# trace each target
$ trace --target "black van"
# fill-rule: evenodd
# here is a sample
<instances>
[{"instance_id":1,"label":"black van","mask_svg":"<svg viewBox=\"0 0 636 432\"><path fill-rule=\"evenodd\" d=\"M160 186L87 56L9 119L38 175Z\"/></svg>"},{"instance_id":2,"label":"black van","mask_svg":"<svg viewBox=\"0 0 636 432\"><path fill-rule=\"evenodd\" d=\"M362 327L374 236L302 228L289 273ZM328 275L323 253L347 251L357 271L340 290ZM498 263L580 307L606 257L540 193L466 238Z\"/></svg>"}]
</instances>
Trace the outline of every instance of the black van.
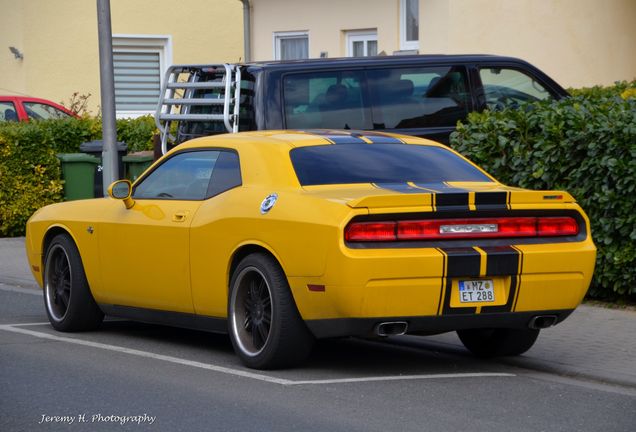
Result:
<instances>
[{"instance_id":1,"label":"black van","mask_svg":"<svg viewBox=\"0 0 636 432\"><path fill-rule=\"evenodd\" d=\"M177 65L170 68L166 76L156 117L158 126L163 133L164 145L177 144L193 137L229 132L270 129L347 129L388 131L425 137L445 143L459 120L464 120L469 112L517 106L520 102L562 98L568 95L562 87L531 64L516 58L487 55L417 55L260 62L244 64L194 65ZM173 122L177 122L176 134L167 134Z\"/></svg>"}]
</instances>

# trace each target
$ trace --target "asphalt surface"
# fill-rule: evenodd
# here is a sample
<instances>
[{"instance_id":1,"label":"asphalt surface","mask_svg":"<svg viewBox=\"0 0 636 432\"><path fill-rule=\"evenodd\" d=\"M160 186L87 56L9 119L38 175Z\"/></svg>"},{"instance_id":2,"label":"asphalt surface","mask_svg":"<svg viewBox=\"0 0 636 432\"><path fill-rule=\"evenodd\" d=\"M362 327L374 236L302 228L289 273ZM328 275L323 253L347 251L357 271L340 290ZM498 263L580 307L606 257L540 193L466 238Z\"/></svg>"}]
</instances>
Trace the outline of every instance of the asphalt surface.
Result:
<instances>
[{"instance_id":1,"label":"asphalt surface","mask_svg":"<svg viewBox=\"0 0 636 432\"><path fill-rule=\"evenodd\" d=\"M70 334L55 332L47 323L41 294L31 277L24 255L23 239L0 239L0 431L76 430L81 431L118 430L202 431L481 431L636 431L636 312L581 306L565 323L543 331L534 347L523 356L492 361L476 360L465 351L453 333L431 337L393 337L381 342L352 339L320 342L307 364L292 370L260 372L241 367L226 336L111 319L95 332Z\"/></svg>"}]
</instances>

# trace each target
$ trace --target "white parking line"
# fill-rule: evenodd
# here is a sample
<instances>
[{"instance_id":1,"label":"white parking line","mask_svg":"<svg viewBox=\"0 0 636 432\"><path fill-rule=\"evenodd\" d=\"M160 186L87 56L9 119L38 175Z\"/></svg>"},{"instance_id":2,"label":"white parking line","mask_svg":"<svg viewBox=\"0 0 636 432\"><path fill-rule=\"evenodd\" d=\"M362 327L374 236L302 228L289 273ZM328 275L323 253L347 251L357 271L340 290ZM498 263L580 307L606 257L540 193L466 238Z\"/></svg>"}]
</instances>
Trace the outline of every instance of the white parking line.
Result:
<instances>
[{"instance_id":1,"label":"white parking line","mask_svg":"<svg viewBox=\"0 0 636 432\"><path fill-rule=\"evenodd\" d=\"M294 381L286 385L329 384L351 383L366 382L387 381L410 380L433 379L444 379L467 378L498 377L512 377L516 376L515 374L505 373L457 373L453 374L434 374L412 375L377 376L373 377L365 377L349 378L335 379Z\"/></svg>"},{"instance_id":2,"label":"white parking line","mask_svg":"<svg viewBox=\"0 0 636 432\"><path fill-rule=\"evenodd\" d=\"M474 378L493 377L512 377L517 375L508 373L467 373L445 374L403 375L366 377L314 380L293 380L278 378L252 372L189 360L145 351L107 344L66 337L25 329L19 327L41 325L49 323L20 323L14 324L0 325L0 330L33 336L38 338L68 343L96 348L133 355L212 371L286 386L295 385L313 385L368 382L381 381L436 379Z\"/></svg>"}]
</instances>

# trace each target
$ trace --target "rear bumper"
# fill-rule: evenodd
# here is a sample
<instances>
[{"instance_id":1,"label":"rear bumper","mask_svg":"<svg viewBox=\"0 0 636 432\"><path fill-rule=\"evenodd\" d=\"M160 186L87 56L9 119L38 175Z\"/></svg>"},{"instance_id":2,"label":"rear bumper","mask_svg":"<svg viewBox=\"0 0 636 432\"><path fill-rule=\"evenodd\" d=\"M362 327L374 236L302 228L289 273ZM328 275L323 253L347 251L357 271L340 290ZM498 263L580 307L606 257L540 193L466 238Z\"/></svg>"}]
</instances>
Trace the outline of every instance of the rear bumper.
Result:
<instances>
[{"instance_id":1,"label":"rear bumper","mask_svg":"<svg viewBox=\"0 0 636 432\"><path fill-rule=\"evenodd\" d=\"M493 313L484 313L476 315L460 315L372 318L350 318L309 320L305 322L316 338L329 338L349 336L367 337L376 335L375 331L378 325L384 322L407 322L407 334L433 334L465 329L482 328L529 328L532 320L535 316L552 315L557 317L556 323L560 323L572 313L573 309L566 310L547 310L523 312Z\"/></svg>"}]
</instances>

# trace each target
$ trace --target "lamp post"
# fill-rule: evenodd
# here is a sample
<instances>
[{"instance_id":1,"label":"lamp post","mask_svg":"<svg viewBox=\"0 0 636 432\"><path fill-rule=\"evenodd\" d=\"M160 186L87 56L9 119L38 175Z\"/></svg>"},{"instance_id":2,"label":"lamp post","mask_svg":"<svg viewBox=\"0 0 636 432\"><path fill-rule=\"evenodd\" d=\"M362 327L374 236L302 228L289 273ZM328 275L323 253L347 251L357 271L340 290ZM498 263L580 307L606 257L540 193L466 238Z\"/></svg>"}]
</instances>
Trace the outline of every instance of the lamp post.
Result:
<instances>
[{"instance_id":1,"label":"lamp post","mask_svg":"<svg viewBox=\"0 0 636 432\"><path fill-rule=\"evenodd\" d=\"M103 144L102 157L103 174L104 196L107 196L107 188L111 183L119 178L116 142L115 105L113 65L111 20L110 9L110 0L97 0L98 29L99 49L100 71L100 89L101 99Z\"/></svg>"}]
</instances>

